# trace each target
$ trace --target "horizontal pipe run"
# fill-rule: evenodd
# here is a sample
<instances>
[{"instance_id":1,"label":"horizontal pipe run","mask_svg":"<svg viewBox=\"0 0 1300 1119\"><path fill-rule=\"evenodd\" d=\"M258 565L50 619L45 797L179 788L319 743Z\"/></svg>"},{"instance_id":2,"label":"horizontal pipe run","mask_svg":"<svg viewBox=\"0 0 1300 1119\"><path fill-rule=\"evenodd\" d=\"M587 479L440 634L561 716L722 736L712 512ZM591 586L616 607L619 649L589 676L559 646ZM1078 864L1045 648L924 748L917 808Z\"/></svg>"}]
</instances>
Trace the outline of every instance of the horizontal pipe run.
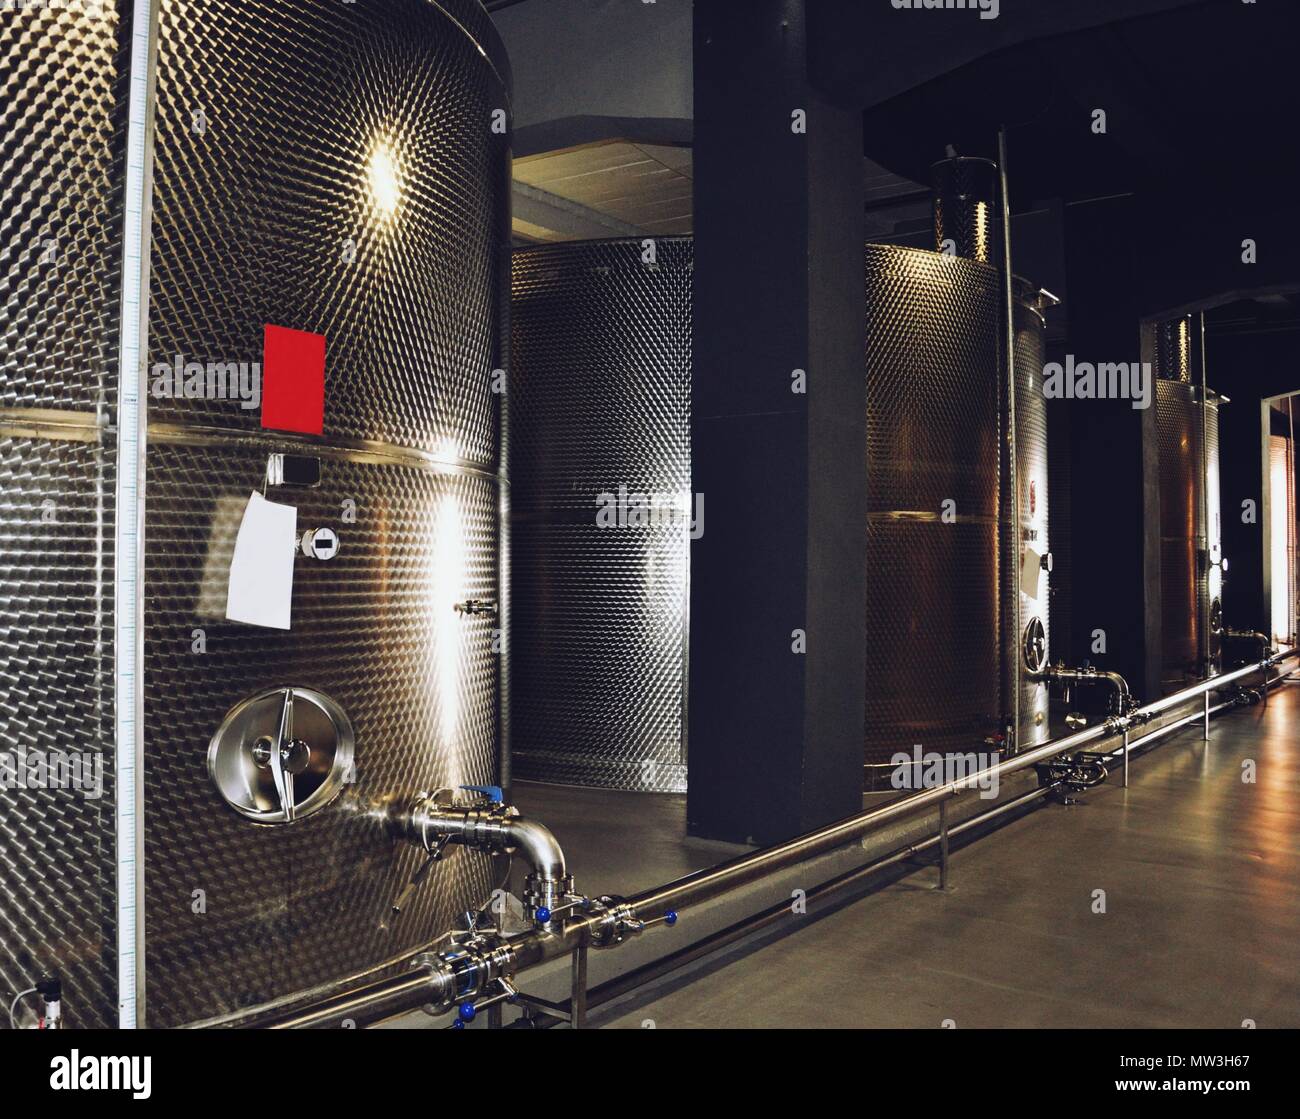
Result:
<instances>
[{"instance_id":1,"label":"horizontal pipe run","mask_svg":"<svg viewBox=\"0 0 1300 1119\"><path fill-rule=\"evenodd\" d=\"M1141 748L1201 720L1204 712L1198 711L1194 713L1158 728L1148 734L1129 739L1127 743L1107 752L1103 756L1105 761L1122 764L1126 753L1133 755ZM1232 702L1226 702L1210 707L1210 714L1214 715L1228 708L1238 706Z\"/></svg>"},{"instance_id":2,"label":"horizontal pipe run","mask_svg":"<svg viewBox=\"0 0 1300 1119\"><path fill-rule=\"evenodd\" d=\"M878 827L915 814L956 795L995 772L999 778L1117 733L1108 721L1007 759L994 767L953 782L922 791L775 846L746 855L684 877L672 883L627 899L639 919L653 919L670 910L679 910L852 842Z\"/></svg>"},{"instance_id":3,"label":"horizontal pipe run","mask_svg":"<svg viewBox=\"0 0 1300 1119\"><path fill-rule=\"evenodd\" d=\"M588 1010L601 1006L653 981L774 925L793 912L789 901L783 901L676 951L595 987L589 992L587 1002ZM883 857L840 874L806 891L805 900L810 909L885 869L938 847L941 837L937 833L919 842L902 848ZM1035 788L1015 798L949 827L948 834L951 839L1045 797L1059 787L1059 782Z\"/></svg>"},{"instance_id":4,"label":"horizontal pipe run","mask_svg":"<svg viewBox=\"0 0 1300 1119\"><path fill-rule=\"evenodd\" d=\"M859 839L868 832L941 803L996 773L1000 778L1099 741L1107 740L1170 710L1261 671L1300 652L1294 649L1253 664L1200 682L1153 703L1004 760L997 765L936 788L924 790L764 850L753 852L625 900L613 909L565 920L559 928L543 928L494 944L484 975L513 975L545 961L600 942L614 926L642 926L669 913L709 899ZM263 1022L271 1028L294 1028L338 1022L342 1006L361 1014L359 1003L384 1010L366 1015L371 1021L431 1002L446 1003L445 979L435 967L383 981L351 996L342 996ZM1169 732L1172 728L1163 728L1130 743L1128 749ZM471 999L482 992L481 983L459 996ZM396 1006L398 988L406 1005Z\"/></svg>"},{"instance_id":5,"label":"horizontal pipe run","mask_svg":"<svg viewBox=\"0 0 1300 1119\"><path fill-rule=\"evenodd\" d=\"M350 1022L356 1025L364 1025L404 1013L437 999L437 984L433 972L418 968L370 984L357 990L314 1003L297 1010L285 1012L268 1021L264 1028L281 1029L314 1029L345 1026Z\"/></svg>"},{"instance_id":6,"label":"horizontal pipe run","mask_svg":"<svg viewBox=\"0 0 1300 1119\"><path fill-rule=\"evenodd\" d=\"M857 840L869 830L921 811L968 788L990 775L989 769L945 785L926 790L851 817L770 848L747 854L627 899L639 919L650 920L746 884L754 880ZM1292 651L1206 680L1140 708L1128 716L1116 716L1078 732L1009 758L990 769L999 778L1120 733L1127 728L1262 670L1267 672L1269 665L1297 653Z\"/></svg>"}]
</instances>

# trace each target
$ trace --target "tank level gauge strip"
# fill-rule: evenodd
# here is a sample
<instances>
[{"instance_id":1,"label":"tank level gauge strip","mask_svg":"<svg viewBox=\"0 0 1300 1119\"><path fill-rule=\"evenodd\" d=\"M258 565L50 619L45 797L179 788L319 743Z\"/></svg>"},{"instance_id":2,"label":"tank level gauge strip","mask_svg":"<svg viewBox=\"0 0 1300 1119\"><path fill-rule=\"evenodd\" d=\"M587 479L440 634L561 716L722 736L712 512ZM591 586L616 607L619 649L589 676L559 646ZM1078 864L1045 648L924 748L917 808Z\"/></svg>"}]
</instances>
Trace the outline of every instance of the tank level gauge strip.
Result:
<instances>
[{"instance_id":1,"label":"tank level gauge strip","mask_svg":"<svg viewBox=\"0 0 1300 1119\"><path fill-rule=\"evenodd\" d=\"M122 287L119 354L114 588L115 714L115 778L118 1007L119 1027L132 1030L142 1023L143 923L142 915L143 843L140 821L142 742L142 700L141 597L144 441L144 349L148 303L147 270L152 136L151 100L156 36L154 0L136 0L132 28L123 217Z\"/></svg>"}]
</instances>

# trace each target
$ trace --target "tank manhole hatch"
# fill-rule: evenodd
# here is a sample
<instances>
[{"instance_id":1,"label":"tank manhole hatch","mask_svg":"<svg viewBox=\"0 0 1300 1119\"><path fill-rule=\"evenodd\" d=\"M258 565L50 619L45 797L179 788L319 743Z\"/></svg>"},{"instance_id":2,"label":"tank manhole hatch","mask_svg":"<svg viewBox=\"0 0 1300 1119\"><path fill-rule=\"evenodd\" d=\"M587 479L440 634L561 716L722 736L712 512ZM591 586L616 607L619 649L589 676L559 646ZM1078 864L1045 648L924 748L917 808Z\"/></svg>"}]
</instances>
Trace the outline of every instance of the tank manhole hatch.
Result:
<instances>
[{"instance_id":1,"label":"tank manhole hatch","mask_svg":"<svg viewBox=\"0 0 1300 1119\"><path fill-rule=\"evenodd\" d=\"M1046 668L1048 657L1046 630L1041 618L1036 616L1026 625L1023 636L1023 655L1025 667L1032 673L1040 673Z\"/></svg>"},{"instance_id":2,"label":"tank manhole hatch","mask_svg":"<svg viewBox=\"0 0 1300 1119\"><path fill-rule=\"evenodd\" d=\"M348 778L353 763L354 731L345 711L333 700L319 691L303 687L282 687L262 691L239 702L229 711L211 740L208 753L208 770L222 797L236 812L261 824L289 823L313 814L333 802Z\"/></svg>"}]
</instances>

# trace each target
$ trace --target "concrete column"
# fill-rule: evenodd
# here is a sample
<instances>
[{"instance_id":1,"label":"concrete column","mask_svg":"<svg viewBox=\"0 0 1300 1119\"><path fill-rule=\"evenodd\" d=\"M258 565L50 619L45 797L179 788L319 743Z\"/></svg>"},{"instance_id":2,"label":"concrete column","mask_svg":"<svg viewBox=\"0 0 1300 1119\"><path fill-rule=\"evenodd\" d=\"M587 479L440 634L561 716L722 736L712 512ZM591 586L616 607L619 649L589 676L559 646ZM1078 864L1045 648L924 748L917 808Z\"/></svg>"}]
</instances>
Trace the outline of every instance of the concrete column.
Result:
<instances>
[{"instance_id":1,"label":"concrete column","mask_svg":"<svg viewBox=\"0 0 1300 1119\"><path fill-rule=\"evenodd\" d=\"M808 83L804 0L697 0L695 7L695 213L693 487L705 497L704 533L693 545L691 578L688 827L692 835L768 844L851 813L861 807L865 652L865 422L862 137L860 112L830 104Z\"/></svg>"}]
</instances>

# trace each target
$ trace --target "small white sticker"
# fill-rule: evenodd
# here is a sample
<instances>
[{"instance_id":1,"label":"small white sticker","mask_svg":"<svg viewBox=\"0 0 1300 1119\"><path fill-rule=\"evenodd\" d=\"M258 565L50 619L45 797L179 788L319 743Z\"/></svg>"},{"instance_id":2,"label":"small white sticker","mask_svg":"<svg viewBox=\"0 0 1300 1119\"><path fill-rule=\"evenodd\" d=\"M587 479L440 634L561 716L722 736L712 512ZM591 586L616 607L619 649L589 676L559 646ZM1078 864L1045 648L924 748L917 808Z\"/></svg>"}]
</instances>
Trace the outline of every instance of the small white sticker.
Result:
<instances>
[{"instance_id":1,"label":"small white sticker","mask_svg":"<svg viewBox=\"0 0 1300 1119\"><path fill-rule=\"evenodd\" d=\"M227 619L264 627L287 630L291 628L290 618L296 537L297 511L295 507L269 502L255 490L250 496L238 533L231 565L226 614Z\"/></svg>"},{"instance_id":2,"label":"small white sticker","mask_svg":"<svg viewBox=\"0 0 1300 1119\"><path fill-rule=\"evenodd\" d=\"M1026 546L1022 558L1020 578L1020 585L1022 593L1036 600L1039 596L1040 575L1042 570L1042 557L1033 549Z\"/></svg>"}]
</instances>

